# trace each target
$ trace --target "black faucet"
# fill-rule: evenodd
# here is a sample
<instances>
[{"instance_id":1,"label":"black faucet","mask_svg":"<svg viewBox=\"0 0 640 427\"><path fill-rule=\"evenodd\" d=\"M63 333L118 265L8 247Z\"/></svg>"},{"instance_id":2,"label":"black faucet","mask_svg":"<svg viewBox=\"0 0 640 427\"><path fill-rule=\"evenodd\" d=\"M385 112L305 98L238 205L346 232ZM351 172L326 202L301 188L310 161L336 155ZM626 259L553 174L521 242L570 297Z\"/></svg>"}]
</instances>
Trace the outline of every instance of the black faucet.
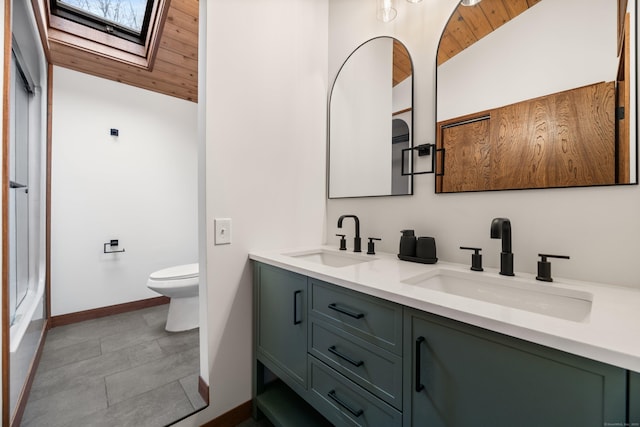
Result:
<instances>
[{"instance_id":1,"label":"black faucet","mask_svg":"<svg viewBox=\"0 0 640 427\"><path fill-rule=\"evenodd\" d=\"M502 239L502 249L500 259L500 270L499 274L509 276L514 276L513 269L513 257L511 241L511 226L509 218L494 218L491 223L490 236L493 239Z\"/></svg>"},{"instance_id":2,"label":"black faucet","mask_svg":"<svg viewBox=\"0 0 640 427\"><path fill-rule=\"evenodd\" d=\"M342 228L342 223L344 218L353 218L355 222L355 229L354 248L354 252L361 252L361 246L360 227L359 218L355 215L343 215L339 217L337 225L338 228Z\"/></svg>"}]
</instances>

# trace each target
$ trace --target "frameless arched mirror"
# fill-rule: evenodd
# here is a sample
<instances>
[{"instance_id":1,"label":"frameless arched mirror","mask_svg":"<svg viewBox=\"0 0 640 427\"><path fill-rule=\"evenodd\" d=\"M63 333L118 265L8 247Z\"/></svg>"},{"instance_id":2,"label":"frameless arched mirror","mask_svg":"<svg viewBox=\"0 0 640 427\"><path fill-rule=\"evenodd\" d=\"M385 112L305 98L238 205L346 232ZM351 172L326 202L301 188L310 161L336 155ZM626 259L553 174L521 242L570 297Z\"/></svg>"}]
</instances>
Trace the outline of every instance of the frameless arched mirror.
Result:
<instances>
[{"instance_id":1,"label":"frameless arched mirror","mask_svg":"<svg viewBox=\"0 0 640 427\"><path fill-rule=\"evenodd\" d=\"M349 56L339 71L332 87L329 104L329 134L328 197L335 198L397 195L412 194L412 176L402 175L404 161L404 172L409 171L411 155L402 155L402 150L412 147L412 125L413 79L411 59L405 46L396 39L389 37L377 37L362 44Z\"/></svg>"},{"instance_id":2,"label":"frameless arched mirror","mask_svg":"<svg viewBox=\"0 0 640 427\"><path fill-rule=\"evenodd\" d=\"M627 184L637 184L635 131L636 125L635 90L635 0L551 0L531 0L516 2L497 0L483 0L472 6L458 5L443 32L438 51L437 78L437 145L446 152L438 155L437 166L436 192L448 192ZM631 11L631 23L624 21L627 10Z\"/></svg>"}]
</instances>

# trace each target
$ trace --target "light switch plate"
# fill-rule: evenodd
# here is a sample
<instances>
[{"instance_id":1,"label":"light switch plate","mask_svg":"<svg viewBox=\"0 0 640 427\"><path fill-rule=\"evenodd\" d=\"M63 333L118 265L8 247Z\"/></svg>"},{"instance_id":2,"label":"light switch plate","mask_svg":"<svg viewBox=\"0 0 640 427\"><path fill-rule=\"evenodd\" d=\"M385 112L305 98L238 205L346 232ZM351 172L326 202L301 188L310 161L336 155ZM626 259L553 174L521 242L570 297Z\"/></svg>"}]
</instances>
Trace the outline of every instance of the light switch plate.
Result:
<instances>
[{"instance_id":1,"label":"light switch plate","mask_svg":"<svg viewBox=\"0 0 640 427\"><path fill-rule=\"evenodd\" d=\"M214 242L216 245L231 244L231 223L232 223L230 218L215 218L214 221L215 237Z\"/></svg>"}]
</instances>

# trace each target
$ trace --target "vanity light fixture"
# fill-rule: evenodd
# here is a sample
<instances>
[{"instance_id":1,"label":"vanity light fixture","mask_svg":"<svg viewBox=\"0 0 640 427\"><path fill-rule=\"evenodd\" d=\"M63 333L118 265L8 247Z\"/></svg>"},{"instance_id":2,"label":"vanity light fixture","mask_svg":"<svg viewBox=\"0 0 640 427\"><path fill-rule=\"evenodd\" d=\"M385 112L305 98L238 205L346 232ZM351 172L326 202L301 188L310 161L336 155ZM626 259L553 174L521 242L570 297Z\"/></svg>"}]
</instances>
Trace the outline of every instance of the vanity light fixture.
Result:
<instances>
[{"instance_id":1,"label":"vanity light fixture","mask_svg":"<svg viewBox=\"0 0 640 427\"><path fill-rule=\"evenodd\" d=\"M473 6L481 2L481 0L462 0L461 3L461 5L466 6Z\"/></svg>"},{"instance_id":2,"label":"vanity light fixture","mask_svg":"<svg viewBox=\"0 0 640 427\"><path fill-rule=\"evenodd\" d=\"M385 23L392 21L397 15L397 11L394 6L394 0L376 0L377 4L377 19ZM414 4L421 2L423 0L407 0L407 2ZM477 0L475 1L481 1Z\"/></svg>"},{"instance_id":3,"label":"vanity light fixture","mask_svg":"<svg viewBox=\"0 0 640 427\"><path fill-rule=\"evenodd\" d=\"M377 0L377 19L385 23L392 21L397 16L397 12L394 7L393 0Z\"/></svg>"}]
</instances>

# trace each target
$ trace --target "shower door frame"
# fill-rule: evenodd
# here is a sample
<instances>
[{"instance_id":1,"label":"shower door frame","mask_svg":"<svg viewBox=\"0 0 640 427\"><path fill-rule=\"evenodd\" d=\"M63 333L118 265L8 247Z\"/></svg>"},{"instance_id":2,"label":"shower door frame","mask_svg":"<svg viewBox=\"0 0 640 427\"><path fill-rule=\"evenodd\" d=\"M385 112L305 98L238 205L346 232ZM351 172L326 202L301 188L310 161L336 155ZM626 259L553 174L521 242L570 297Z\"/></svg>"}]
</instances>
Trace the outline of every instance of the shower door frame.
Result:
<instances>
[{"instance_id":1,"label":"shower door frame","mask_svg":"<svg viewBox=\"0 0 640 427\"><path fill-rule=\"evenodd\" d=\"M2 350L1 354L2 384L2 418L0 422L2 426L10 426L19 425L26 405L26 396L31 387L35 373L35 369L38 365L47 331L50 326L50 279L49 275L50 261L50 241L51 207L50 201L51 187L51 124L52 76L53 68L45 51L47 89L46 98L42 101L46 102L46 122L44 154L46 158L44 189L44 222L44 261L45 265L44 312L44 321L38 345L22 388L22 393L14 408L10 404L10 325L9 268L10 264L9 249L9 175L10 165L9 150L11 134L10 112L11 106L10 100L11 80L10 74L13 39L12 17L13 13L12 0L0 0L4 5L3 15L4 29L3 49L4 53L2 87L3 93L2 128L2 201L1 209L2 229L2 254L1 258L2 266L1 272L2 288L0 294L2 307L1 318Z\"/></svg>"}]
</instances>

